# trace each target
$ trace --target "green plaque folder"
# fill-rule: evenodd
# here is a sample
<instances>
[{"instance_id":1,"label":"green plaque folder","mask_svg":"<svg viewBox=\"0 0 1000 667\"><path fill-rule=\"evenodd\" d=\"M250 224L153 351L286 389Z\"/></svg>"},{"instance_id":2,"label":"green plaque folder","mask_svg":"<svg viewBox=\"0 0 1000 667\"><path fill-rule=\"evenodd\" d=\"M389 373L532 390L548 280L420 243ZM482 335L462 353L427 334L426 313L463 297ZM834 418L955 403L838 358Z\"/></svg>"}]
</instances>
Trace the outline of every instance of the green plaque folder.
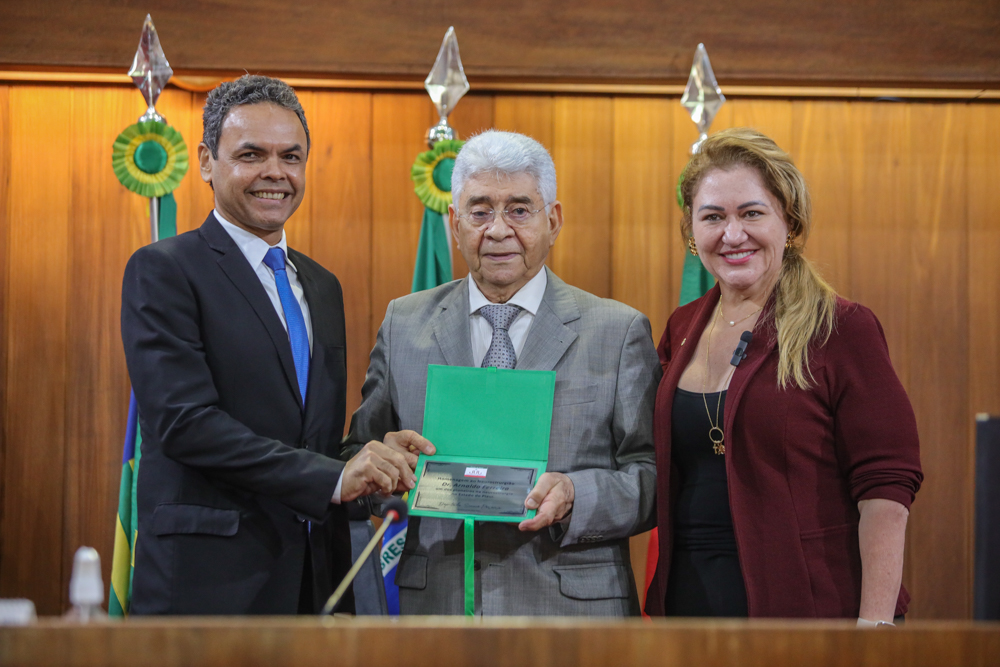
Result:
<instances>
[{"instance_id":1,"label":"green plaque folder","mask_svg":"<svg viewBox=\"0 0 1000 667\"><path fill-rule=\"evenodd\" d=\"M519 522L533 517L536 511L523 508L525 497L547 466L556 373L552 371L536 371L430 365L428 369L423 435L435 445L437 453L431 457L420 455L416 471L417 485L409 495L409 510L412 515L483 521Z\"/></svg>"}]
</instances>

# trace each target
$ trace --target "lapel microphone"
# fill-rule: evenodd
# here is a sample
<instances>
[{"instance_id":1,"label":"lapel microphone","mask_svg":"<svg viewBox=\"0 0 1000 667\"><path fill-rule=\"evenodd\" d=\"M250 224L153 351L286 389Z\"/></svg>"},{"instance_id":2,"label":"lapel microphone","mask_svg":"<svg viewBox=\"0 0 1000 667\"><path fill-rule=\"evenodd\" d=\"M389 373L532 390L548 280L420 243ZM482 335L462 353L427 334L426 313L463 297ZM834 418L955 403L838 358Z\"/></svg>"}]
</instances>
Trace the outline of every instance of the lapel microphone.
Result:
<instances>
[{"instance_id":1,"label":"lapel microphone","mask_svg":"<svg viewBox=\"0 0 1000 667\"><path fill-rule=\"evenodd\" d=\"M739 344L735 350L730 363L735 367L738 367L740 363L746 356L746 349L752 340L753 339L753 335L752 331L744 331L741 335Z\"/></svg>"}]
</instances>

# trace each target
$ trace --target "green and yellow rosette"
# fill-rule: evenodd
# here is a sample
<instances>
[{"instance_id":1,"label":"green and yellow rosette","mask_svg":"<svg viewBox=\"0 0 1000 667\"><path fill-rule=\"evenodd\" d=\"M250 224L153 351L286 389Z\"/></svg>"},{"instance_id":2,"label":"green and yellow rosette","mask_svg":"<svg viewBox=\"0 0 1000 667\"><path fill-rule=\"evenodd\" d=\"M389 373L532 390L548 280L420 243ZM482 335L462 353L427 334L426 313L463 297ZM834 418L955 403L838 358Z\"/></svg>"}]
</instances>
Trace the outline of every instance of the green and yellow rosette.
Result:
<instances>
[{"instance_id":1,"label":"green and yellow rosette","mask_svg":"<svg viewBox=\"0 0 1000 667\"><path fill-rule=\"evenodd\" d=\"M436 143L433 149L419 154L411 170L411 176L415 185L415 192L425 207L442 215L446 214L452 201L451 188L451 177L455 159L464 142L459 140L444 140Z\"/></svg>"},{"instance_id":2,"label":"green and yellow rosette","mask_svg":"<svg viewBox=\"0 0 1000 667\"><path fill-rule=\"evenodd\" d=\"M112 156L112 166L119 181L131 191L146 197L162 197L172 192L179 185L189 166L187 147L180 133L166 124L154 120L134 124L125 129L114 142Z\"/></svg>"}]
</instances>

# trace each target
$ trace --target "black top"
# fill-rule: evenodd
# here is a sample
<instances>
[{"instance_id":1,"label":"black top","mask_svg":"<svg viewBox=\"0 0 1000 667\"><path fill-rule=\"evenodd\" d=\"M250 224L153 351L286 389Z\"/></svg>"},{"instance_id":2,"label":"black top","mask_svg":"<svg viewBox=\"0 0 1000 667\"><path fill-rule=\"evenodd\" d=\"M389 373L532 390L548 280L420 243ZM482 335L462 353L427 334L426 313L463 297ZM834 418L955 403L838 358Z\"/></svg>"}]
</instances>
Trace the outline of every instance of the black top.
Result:
<instances>
[{"instance_id":1,"label":"black top","mask_svg":"<svg viewBox=\"0 0 1000 667\"><path fill-rule=\"evenodd\" d=\"M747 616L747 604L730 509L724 456L715 454L709 432L712 422L723 419L726 391L703 395L678 388L674 396L672 426L672 461L680 475L680 487L674 505L673 552L665 605L667 616Z\"/></svg>"}]
</instances>

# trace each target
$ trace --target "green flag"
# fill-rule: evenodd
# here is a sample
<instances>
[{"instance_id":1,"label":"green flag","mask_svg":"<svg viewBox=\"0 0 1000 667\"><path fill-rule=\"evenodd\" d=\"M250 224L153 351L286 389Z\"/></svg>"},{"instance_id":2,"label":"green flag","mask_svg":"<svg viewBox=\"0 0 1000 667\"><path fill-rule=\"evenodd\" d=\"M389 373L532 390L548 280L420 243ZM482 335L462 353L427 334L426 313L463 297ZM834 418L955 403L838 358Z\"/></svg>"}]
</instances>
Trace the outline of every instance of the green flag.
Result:
<instances>
[{"instance_id":1,"label":"green flag","mask_svg":"<svg viewBox=\"0 0 1000 667\"><path fill-rule=\"evenodd\" d=\"M444 140L436 143L433 149L419 154L410 171L415 185L415 192L425 207L417 251L411 291L415 292L433 288L452 280L452 273L449 234L444 217L451 202L451 177L455 159L464 142L457 140Z\"/></svg>"},{"instance_id":2,"label":"green flag","mask_svg":"<svg viewBox=\"0 0 1000 667\"><path fill-rule=\"evenodd\" d=\"M685 253L679 302L680 307L701 297L714 286L715 282L714 278L705 268L703 264L697 256Z\"/></svg>"},{"instance_id":3,"label":"green flag","mask_svg":"<svg viewBox=\"0 0 1000 667\"><path fill-rule=\"evenodd\" d=\"M412 283L412 293L433 288L450 281L452 276L449 236L443 216L430 208L425 208L422 223Z\"/></svg>"}]
</instances>

